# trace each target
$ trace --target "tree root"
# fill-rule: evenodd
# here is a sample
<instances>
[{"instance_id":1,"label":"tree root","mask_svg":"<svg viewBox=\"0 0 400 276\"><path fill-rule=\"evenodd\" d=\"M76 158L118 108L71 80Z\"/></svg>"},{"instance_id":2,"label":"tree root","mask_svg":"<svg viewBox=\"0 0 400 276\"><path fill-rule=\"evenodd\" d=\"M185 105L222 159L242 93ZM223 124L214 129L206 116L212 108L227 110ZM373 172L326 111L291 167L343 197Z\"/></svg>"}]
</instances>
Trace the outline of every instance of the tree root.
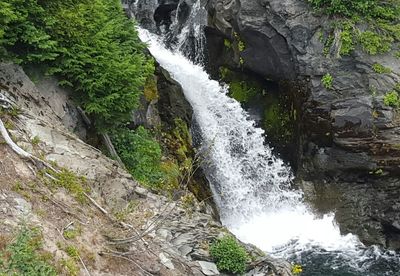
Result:
<instances>
[{"instance_id":1,"label":"tree root","mask_svg":"<svg viewBox=\"0 0 400 276\"><path fill-rule=\"evenodd\" d=\"M27 152L21 148L16 144L13 141L9 135L7 130L5 127L3 122L1 118L0 119L0 132L7 145L18 155L22 158L25 159L29 160L35 164L36 166L40 167L40 166L48 168L57 173L61 172L60 171L56 169L51 165L47 162L38 158L35 156Z\"/></svg>"}]
</instances>

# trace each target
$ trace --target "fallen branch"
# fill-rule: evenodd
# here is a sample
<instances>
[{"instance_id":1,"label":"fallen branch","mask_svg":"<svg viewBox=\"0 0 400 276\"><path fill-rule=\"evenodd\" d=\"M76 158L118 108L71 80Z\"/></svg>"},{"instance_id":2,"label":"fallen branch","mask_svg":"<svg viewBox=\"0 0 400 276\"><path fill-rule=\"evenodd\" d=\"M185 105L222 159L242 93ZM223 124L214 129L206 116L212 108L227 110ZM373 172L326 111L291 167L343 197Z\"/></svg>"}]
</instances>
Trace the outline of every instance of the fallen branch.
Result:
<instances>
[{"instance_id":1,"label":"fallen branch","mask_svg":"<svg viewBox=\"0 0 400 276\"><path fill-rule=\"evenodd\" d=\"M114 158L123 169L127 169L126 168L124 164L120 158L114 147L110 138L108 134L101 134L101 135L103 142L111 156L112 157Z\"/></svg>"},{"instance_id":2,"label":"fallen branch","mask_svg":"<svg viewBox=\"0 0 400 276\"><path fill-rule=\"evenodd\" d=\"M59 171L53 167L48 163L42 160L27 152L21 148L16 144L13 141L9 135L7 130L4 125L3 121L0 118L0 132L7 145L17 154L22 158L30 160L34 163L38 163L50 169L55 172L59 173Z\"/></svg>"},{"instance_id":3,"label":"fallen branch","mask_svg":"<svg viewBox=\"0 0 400 276\"><path fill-rule=\"evenodd\" d=\"M110 138L108 134L101 134L101 139L102 137L103 142L111 156L112 157L114 158L123 169L126 169L124 164L120 158L114 147ZM78 105L77 109L86 125L89 127L93 127L91 126L93 125L91 120L87 115L85 111L79 106Z\"/></svg>"},{"instance_id":4,"label":"fallen branch","mask_svg":"<svg viewBox=\"0 0 400 276\"><path fill-rule=\"evenodd\" d=\"M85 192L84 194L99 210L103 213L103 214L108 215L108 212L102 207L92 198L87 194Z\"/></svg>"},{"instance_id":5,"label":"fallen branch","mask_svg":"<svg viewBox=\"0 0 400 276\"><path fill-rule=\"evenodd\" d=\"M88 276L92 276L91 275L82 259L78 253L78 257L81 263L84 268L84 269Z\"/></svg>"}]
</instances>

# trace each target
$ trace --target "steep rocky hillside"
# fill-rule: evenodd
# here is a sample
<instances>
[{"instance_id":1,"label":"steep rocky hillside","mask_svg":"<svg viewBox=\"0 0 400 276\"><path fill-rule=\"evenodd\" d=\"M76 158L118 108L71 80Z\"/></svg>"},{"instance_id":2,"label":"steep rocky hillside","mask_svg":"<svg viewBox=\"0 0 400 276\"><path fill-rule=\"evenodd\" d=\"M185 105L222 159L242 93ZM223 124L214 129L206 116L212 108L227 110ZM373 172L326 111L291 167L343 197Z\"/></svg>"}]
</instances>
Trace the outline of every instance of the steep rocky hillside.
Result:
<instances>
[{"instance_id":1,"label":"steep rocky hillside","mask_svg":"<svg viewBox=\"0 0 400 276\"><path fill-rule=\"evenodd\" d=\"M117 162L106 157L98 150L79 139L76 133L84 137L85 129L77 110L69 99L69 92L57 86L57 82L51 78L39 78L34 84L19 66L11 64L0 64L1 105L12 109L3 108L1 117L12 139L21 148L38 158L32 160L21 158L2 139L0 147L0 218L2 222L0 229L0 251L14 241L20 228L39 229L42 244L40 256L56 268L59 275L215 275L219 273L208 252L210 242L228 233L207 211L205 204L199 202L190 194L177 201L155 194L139 185L127 172L120 168ZM282 261L273 260L251 246L245 246L253 259L248 265L248 275L290 275L290 265Z\"/></svg>"}]
</instances>

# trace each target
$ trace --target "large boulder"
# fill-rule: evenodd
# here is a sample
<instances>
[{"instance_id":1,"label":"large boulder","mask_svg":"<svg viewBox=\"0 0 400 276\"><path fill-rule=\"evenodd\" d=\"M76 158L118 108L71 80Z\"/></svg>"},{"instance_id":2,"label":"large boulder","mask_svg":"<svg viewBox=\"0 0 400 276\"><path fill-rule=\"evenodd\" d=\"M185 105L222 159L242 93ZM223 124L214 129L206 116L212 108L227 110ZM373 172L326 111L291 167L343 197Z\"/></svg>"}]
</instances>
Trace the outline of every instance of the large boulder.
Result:
<instances>
[{"instance_id":1,"label":"large boulder","mask_svg":"<svg viewBox=\"0 0 400 276\"><path fill-rule=\"evenodd\" d=\"M294 0L257 0L210 0L207 6L209 17L209 25L207 29L207 43L211 70L215 71L221 66L235 67L259 76L279 82L286 80L303 84L301 92L293 95L296 100L299 128L296 171L299 179L313 183L313 191L323 193L327 185L340 191L337 201L341 201L345 207L338 209L337 218L344 233L351 231L359 234L363 242L381 244L398 249L400 240L396 226L399 219L393 211L400 202L400 197L391 191L398 186L398 180L400 161L400 123L396 109L383 105L383 96L400 82L400 61L395 58L393 52L374 56L368 55L358 47L348 56L339 56L340 43L338 41L340 30L334 32L332 46L327 48L322 38L327 26L333 23L331 18L315 15L306 1ZM390 73L380 74L374 71L372 66L377 63L392 69ZM332 87L328 89L322 84L322 77L329 73L333 78ZM377 205L374 197L365 195L365 189L374 194L379 194L386 200ZM374 220L374 227L368 227L366 223ZM352 222L345 218L347 214L352 214ZM357 198L363 204L354 204Z\"/></svg>"}]
</instances>

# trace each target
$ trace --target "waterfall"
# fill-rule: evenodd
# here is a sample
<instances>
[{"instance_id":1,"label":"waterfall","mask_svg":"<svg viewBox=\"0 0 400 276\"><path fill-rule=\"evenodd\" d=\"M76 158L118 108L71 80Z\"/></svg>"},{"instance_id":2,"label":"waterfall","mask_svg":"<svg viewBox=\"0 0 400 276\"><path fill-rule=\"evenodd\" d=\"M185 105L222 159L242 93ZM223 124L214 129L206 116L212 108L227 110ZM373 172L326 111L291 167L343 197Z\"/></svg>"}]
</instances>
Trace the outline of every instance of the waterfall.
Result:
<instances>
[{"instance_id":1,"label":"waterfall","mask_svg":"<svg viewBox=\"0 0 400 276\"><path fill-rule=\"evenodd\" d=\"M182 44L178 43L177 50L173 51L164 46L163 39L139 27L139 34L142 41L146 42L151 53L156 59L182 86L185 96L193 108L194 116L200 132L205 161L204 168L212 190L214 198L220 213L221 222L241 240L255 245L274 256L288 258L299 257L305 252L312 252L324 258L324 264L336 269L345 266L351 267L351 271L366 271L375 260L385 257L383 253L375 247L365 247L354 234L341 235L332 213L317 218L304 202L302 192L291 188L292 173L289 167L279 158L274 155L270 147L266 144L264 131L258 128L238 102L227 95L227 87L210 78L202 66L193 63L178 50ZM183 41L189 29L183 28L178 41ZM383 274L345 274L349 275L385 275Z\"/></svg>"},{"instance_id":2,"label":"waterfall","mask_svg":"<svg viewBox=\"0 0 400 276\"><path fill-rule=\"evenodd\" d=\"M245 241L255 243L263 249L272 252L275 246L282 246L286 241L295 240L304 244L314 241L336 250L343 246L354 247L359 243L353 235L342 237L331 215L317 220L303 202L301 192L290 188L292 176L290 169L284 164L282 160L273 155L270 147L264 144L263 130L254 126L255 122L249 119L248 115L237 101L227 96L227 87L220 85L217 81L211 80L202 67L194 64L178 52L174 53L163 46L159 38L145 30L139 29L140 38L147 43L152 54L163 67L170 72L171 76L181 84L187 99L193 107L195 118L200 128L203 146L206 156L206 170L208 179L211 185L215 201L219 209L222 222L235 233Z\"/></svg>"}]
</instances>

